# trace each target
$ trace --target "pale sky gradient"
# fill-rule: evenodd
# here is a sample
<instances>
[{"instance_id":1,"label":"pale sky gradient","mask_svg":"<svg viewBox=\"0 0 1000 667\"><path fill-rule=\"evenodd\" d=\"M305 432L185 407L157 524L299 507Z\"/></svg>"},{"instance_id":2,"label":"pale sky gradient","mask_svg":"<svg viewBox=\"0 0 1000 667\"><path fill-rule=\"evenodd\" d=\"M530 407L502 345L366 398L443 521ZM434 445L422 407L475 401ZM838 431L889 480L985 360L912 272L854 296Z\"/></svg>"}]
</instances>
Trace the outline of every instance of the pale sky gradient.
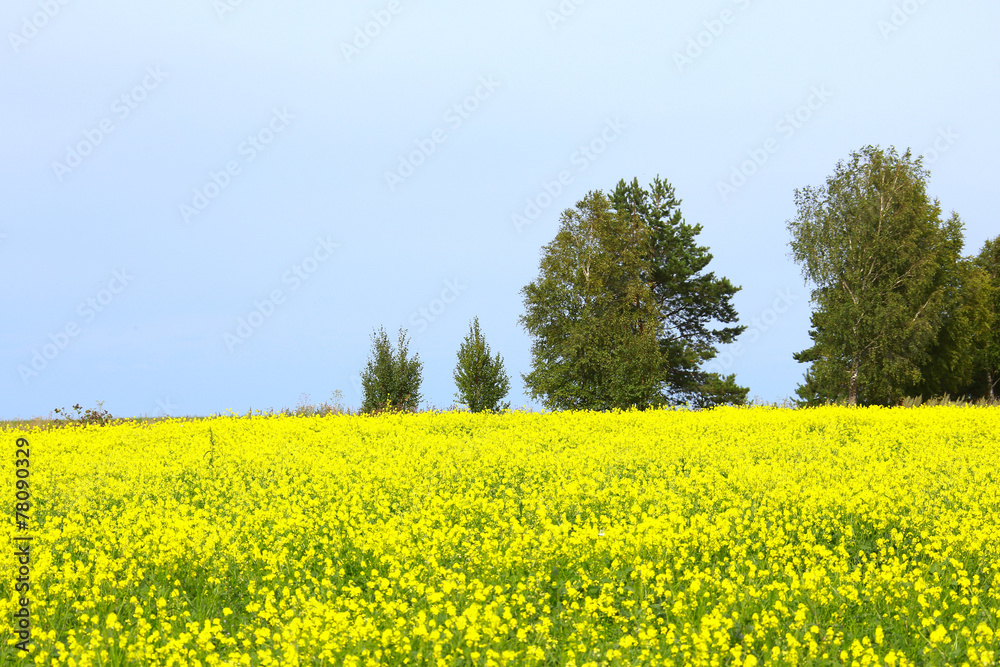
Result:
<instances>
[{"instance_id":1,"label":"pale sky gradient","mask_svg":"<svg viewBox=\"0 0 1000 667\"><path fill-rule=\"evenodd\" d=\"M537 275L540 248L554 237L560 213L591 191L637 177L644 186L658 174L675 186L686 221L704 225L700 240L715 256L708 268L742 286L734 301L748 332L713 368L731 373L765 401L791 396L804 370L790 355L808 345L809 294L786 246L795 188L822 184L837 162L868 143L912 149L930 162L932 194L965 220L968 255L1000 231L996 209L1000 60L1000 2L860 1L830 2L723 1L699 3L581 0L487 3L413 0L359 2L192 0L164 3L52 0L7 0L0 9L0 171L0 300L0 418L46 416L56 407L103 405L115 415L208 414L294 406L304 392L316 403L338 388L354 407L373 328L407 328L424 365L424 401L442 409L453 404L456 352L474 315L512 376L512 404L530 406L520 375L530 370L530 339L516 321L524 308L518 291Z\"/></svg>"}]
</instances>

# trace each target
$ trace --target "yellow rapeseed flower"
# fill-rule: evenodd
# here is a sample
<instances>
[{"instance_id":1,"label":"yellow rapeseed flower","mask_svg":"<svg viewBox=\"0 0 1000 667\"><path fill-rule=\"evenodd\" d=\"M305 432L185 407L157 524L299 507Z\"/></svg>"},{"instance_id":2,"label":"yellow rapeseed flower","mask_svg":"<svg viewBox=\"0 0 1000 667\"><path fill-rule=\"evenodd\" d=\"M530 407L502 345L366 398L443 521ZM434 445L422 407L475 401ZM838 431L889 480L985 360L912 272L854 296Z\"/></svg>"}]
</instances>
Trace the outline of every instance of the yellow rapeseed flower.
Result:
<instances>
[{"instance_id":1,"label":"yellow rapeseed flower","mask_svg":"<svg viewBox=\"0 0 1000 667\"><path fill-rule=\"evenodd\" d=\"M858 665L992 664L997 650L996 554L1000 554L1000 497L991 481L1000 477L996 447L1000 410L983 408L855 409L833 407L804 410L742 409L540 413L229 418L21 432L43 456L32 473L32 492L38 499L32 546L33 652L21 657L12 638L0 645L0 664L218 665L463 663L510 665L577 664L805 664L835 661ZM11 620L20 603L11 586L0 597L0 614ZM16 527L6 522L0 533L12 545Z\"/></svg>"}]
</instances>

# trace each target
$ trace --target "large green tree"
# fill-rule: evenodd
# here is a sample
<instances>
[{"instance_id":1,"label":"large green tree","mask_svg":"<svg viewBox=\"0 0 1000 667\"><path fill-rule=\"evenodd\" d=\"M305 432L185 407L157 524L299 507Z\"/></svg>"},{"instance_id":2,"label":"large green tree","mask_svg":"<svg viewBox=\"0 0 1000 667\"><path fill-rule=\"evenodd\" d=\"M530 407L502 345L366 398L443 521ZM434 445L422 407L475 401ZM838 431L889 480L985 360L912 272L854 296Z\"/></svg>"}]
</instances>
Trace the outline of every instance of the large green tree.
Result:
<instances>
[{"instance_id":1,"label":"large green tree","mask_svg":"<svg viewBox=\"0 0 1000 667\"><path fill-rule=\"evenodd\" d=\"M746 327L734 326L711 327L713 323L731 324L738 319L730 300L738 290L728 280L703 271L713 256L694 241L702 227L684 222L673 188L657 177L648 189L621 181L609 196L598 190L563 212L557 237L543 248L538 278L522 289L526 312L519 320L532 337L532 371L522 377L531 396L551 409L604 409L652 406L690 402L697 406L744 402L748 389L736 385L734 377L704 372L700 366L715 356L717 343L731 343Z\"/></svg>"},{"instance_id":2,"label":"large green tree","mask_svg":"<svg viewBox=\"0 0 1000 667\"><path fill-rule=\"evenodd\" d=\"M813 364L799 393L805 402L844 400L849 404L892 404L917 387L940 382L957 360L954 353L962 347L963 325L948 318L961 303L963 270L958 261L962 246L962 224L956 213L943 220L939 202L929 197L925 187L929 177L921 158L868 146L840 162L824 186L795 190L797 217L789 222L792 256L801 266L806 282L813 284L812 346L794 355L797 360ZM945 355L943 365L933 366Z\"/></svg>"}]
</instances>

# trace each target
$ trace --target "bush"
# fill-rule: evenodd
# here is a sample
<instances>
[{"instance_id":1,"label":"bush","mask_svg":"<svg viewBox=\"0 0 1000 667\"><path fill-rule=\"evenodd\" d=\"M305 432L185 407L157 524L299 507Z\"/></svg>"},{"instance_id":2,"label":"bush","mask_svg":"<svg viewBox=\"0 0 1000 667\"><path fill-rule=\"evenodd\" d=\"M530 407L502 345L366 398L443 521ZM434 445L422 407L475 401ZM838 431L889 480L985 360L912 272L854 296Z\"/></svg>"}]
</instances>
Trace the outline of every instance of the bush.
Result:
<instances>
[{"instance_id":1,"label":"bush","mask_svg":"<svg viewBox=\"0 0 1000 667\"><path fill-rule=\"evenodd\" d=\"M301 416L305 417L318 416L326 416L332 414L350 414L350 412L345 406L343 402L343 394L341 390L336 390L332 392L330 401L314 404L310 403L308 394L302 393L299 402L294 409L284 408L280 413L291 416Z\"/></svg>"},{"instance_id":2,"label":"bush","mask_svg":"<svg viewBox=\"0 0 1000 667\"><path fill-rule=\"evenodd\" d=\"M78 403L73 406L76 416L71 416L68 410L61 408L57 408L52 411L57 415L59 415L69 424L78 424L103 426L112 424L115 419L110 412L103 408L103 401L96 401L96 409L88 409L82 412L82 408Z\"/></svg>"}]
</instances>

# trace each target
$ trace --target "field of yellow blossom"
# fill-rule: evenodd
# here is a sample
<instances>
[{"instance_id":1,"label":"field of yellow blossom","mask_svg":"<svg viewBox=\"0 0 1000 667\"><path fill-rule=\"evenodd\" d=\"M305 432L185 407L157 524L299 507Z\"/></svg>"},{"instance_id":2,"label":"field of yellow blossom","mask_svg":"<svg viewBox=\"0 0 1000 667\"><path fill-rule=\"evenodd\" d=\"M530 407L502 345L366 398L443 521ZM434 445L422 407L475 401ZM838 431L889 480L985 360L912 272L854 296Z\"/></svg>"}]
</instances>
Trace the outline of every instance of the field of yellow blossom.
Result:
<instances>
[{"instance_id":1,"label":"field of yellow blossom","mask_svg":"<svg viewBox=\"0 0 1000 667\"><path fill-rule=\"evenodd\" d=\"M218 418L0 432L7 453L1 487L8 509L15 504L14 442L21 436L30 442L30 506L26 531L5 520L0 582L1 665L77 665L996 665L1000 638L1000 410L993 408L856 409L831 407L805 410L759 408L601 413L423 414L364 416ZM30 591L16 594L15 537L30 535ZM30 603L31 643L27 654L17 650L14 615L25 595Z\"/></svg>"}]
</instances>

